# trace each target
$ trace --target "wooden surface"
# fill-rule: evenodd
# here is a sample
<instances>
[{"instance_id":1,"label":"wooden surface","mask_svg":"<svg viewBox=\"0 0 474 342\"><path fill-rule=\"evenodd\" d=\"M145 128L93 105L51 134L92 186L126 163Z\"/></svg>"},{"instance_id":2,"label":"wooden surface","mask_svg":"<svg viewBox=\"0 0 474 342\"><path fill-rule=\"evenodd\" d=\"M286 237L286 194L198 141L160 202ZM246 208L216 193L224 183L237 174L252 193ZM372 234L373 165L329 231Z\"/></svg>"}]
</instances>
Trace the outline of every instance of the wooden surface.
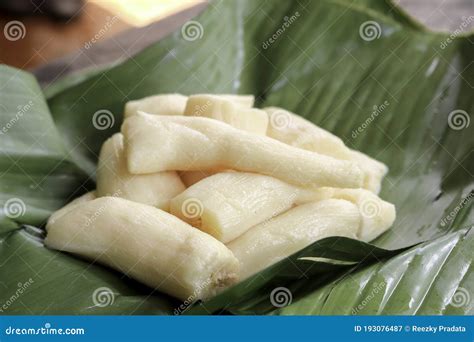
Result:
<instances>
[{"instance_id":1,"label":"wooden surface","mask_svg":"<svg viewBox=\"0 0 474 342\"><path fill-rule=\"evenodd\" d=\"M103 38L111 37L117 33L130 28L130 25L120 20L112 20L111 13L93 3L86 3L80 15L76 16L69 20L64 22L53 20L44 16L33 16L21 17L10 15L0 15L0 28L4 29L6 25L14 20L19 20L24 26L24 38L16 40L9 40L4 34L0 34L0 63L11 65L23 69L30 69L83 48L85 43L89 41L95 34L101 30L107 22L107 18L113 23L107 31Z\"/></svg>"},{"instance_id":2,"label":"wooden surface","mask_svg":"<svg viewBox=\"0 0 474 342\"><path fill-rule=\"evenodd\" d=\"M24 37L20 39L9 40L5 33L0 32L0 63L11 65L23 69L31 69L80 50L86 50L92 45L116 37L117 33L138 27L143 27L152 22L159 20L196 5L203 0L127 0L86 0L80 12L69 20L65 21L56 20L40 14L41 8L37 10L34 15L22 16L0 13L0 27L3 31L7 25L13 21L20 21L23 26ZM123 55L127 54L127 46L123 46ZM116 41L116 47L122 44ZM135 39L140 41L139 37Z\"/></svg>"}]
</instances>

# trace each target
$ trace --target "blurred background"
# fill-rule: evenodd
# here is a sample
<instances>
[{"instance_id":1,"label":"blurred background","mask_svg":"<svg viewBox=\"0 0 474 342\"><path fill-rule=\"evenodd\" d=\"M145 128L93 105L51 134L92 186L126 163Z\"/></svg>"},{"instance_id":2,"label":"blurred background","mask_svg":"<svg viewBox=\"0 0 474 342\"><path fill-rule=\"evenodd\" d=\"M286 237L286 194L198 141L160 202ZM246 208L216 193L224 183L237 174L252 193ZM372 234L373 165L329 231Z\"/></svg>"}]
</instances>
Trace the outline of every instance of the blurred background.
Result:
<instances>
[{"instance_id":1,"label":"blurred background","mask_svg":"<svg viewBox=\"0 0 474 342\"><path fill-rule=\"evenodd\" d=\"M151 23L197 5L203 1L188 0L96 0L0 0L0 27L4 31L0 38L0 62L6 64L25 69L30 69L77 50L90 48L91 45L115 36L119 33L134 28L147 26Z\"/></svg>"},{"instance_id":2,"label":"blurred background","mask_svg":"<svg viewBox=\"0 0 474 342\"><path fill-rule=\"evenodd\" d=\"M202 1L192 0L35 0L0 0L0 28L3 32L0 36L0 62L24 69L36 69L37 74L41 74L46 78L55 79L61 74L91 65L98 65L121 58L128 58L146 46L179 27L185 21L194 16L208 5ZM429 27L435 30L448 31L462 30L467 31L474 29L474 12L474 0L395 0L394 2L405 8L410 14ZM52 61L56 61L53 68L49 66L37 69Z\"/></svg>"}]
</instances>

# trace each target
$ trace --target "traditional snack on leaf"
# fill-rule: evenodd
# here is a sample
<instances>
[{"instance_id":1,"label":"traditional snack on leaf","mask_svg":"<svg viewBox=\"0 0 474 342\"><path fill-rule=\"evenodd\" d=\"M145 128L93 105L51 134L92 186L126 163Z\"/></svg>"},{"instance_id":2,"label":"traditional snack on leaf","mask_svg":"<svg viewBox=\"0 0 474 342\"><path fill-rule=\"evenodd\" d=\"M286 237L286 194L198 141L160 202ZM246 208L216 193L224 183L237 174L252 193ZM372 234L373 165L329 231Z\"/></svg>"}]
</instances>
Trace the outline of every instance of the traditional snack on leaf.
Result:
<instances>
[{"instance_id":1,"label":"traditional snack on leaf","mask_svg":"<svg viewBox=\"0 0 474 342\"><path fill-rule=\"evenodd\" d=\"M130 101L126 103L124 111L124 118L135 115L140 111L146 112L150 114L161 115L183 115L184 110L187 101L187 97L183 95L179 94L163 94L161 95L156 95L143 98L139 100Z\"/></svg>"},{"instance_id":2,"label":"traditional snack on leaf","mask_svg":"<svg viewBox=\"0 0 474 342\"><path fill-rule=\"evenodd\" d=\"M232 127L219 121L201 117L155 116L140 113L125 120L121 130L124 135L127 154L128 169L132 173L147 173L174 170L184 171L214 169L229 169L266 174L275 177L292 184L314 188L324 186L355 188L362 186L363 174L355 163L341 160L286 145L268 137L249 133Z\"/></svg>"},{"instance_id":3,"label":"traditional snack on leaf","mask_svg":"<svg viewBox=\"0 0 474 342\"><path fill-rule=\"evenodd\" d=\"M121 133L116 133L103 144L99 157L97 173L97 196L115 196L120 197L141 203L148 204L167 211L169 208L169 200L183 191L185 187L176 171L169 171L146 174L132 174L128 171L127 166L123 143L123 137Z\"/></svg>"},{"instance_id":4,"label":"traditional snack on leaf","mask_svg":"<svg viewBox=\"0 0 474 342\"><path fill-rule=\"evenodd\" d=\"M209 298L238 281L246 278L324 237L341 236L370 241L389 229L395 218L395 207L376 196L388 167L369 156L346 147L341 139L291 112L275 107L253 109L254 97L250 95L205 94L186 96L178 94L164 94L128 102L125 107L125 120L120 131L103 143L98 163L96 191L85 194L51 215L46 227L47 233L46 246L90 259L112 267L147 285L188 302Z\"/></svg>"},{"instance_id":5,"label":"traditional snack on leaf","mask_svg":"<svg viewBox=\"0 0 474 342\"><path fill-rule=\"evenodd\" d=\"M189 97L184 113L187 116L195 116L212 118L226 123L236 128L244 130L256 134L265 135L267 130L268 122L268 115L262 110L241 104L246 102L253 104L253 96L251 102L244 98L240 101L237 96L231 97L205 94L203 95L193 95Z\"/></svg>"},{"instance_id":6,"label":"traditional snack on leaf","mask_svg":"<svg viewBox=\"0 0 474 342\"><path fill-rule=\"evenodd\" d=\"M388 169L384 164L358 151L354 151L346 147L341 139L329 132L317 126L303 118L293 113L278 107L268 107L263 109L268 114L270 122L267 132L267 135L275 139L290 145L296 147L341 159L355 162L364 173L364 178L363 187L375 193L379 193L382 181Z\"/></svg>"},{"instance_id":7,"label":"traditional snack on leaf","mask_svg":"<svg viewBox=\"0 0 474 342\"><path fill-rule=\"evenodd\" d=\"M295 207L286 212L252 228L238 238L229 243L228 246L240 262L240 279L242 280L263 269L279 261L318 240L331 236L340 236L356 238L360 222L360 215L357 206L346 200L330 199L314 203L310 203Z\"/></svg>"},{"instance_id":8,"label":"traditional snack on leaf","mask_svg":"<svg viewBox=\"0 0 474 342\"><path fill-rule=\"evenodd\" d=\"M207 299L237 281L238 262L226 246L212 237L190 226L172 215L153 207L120 198L103 197L78 204L62 216L47 224L47 237L45 241L46 246L79 255L92 260L96 260L120 271L154 288L184 300L189 298L198 299Z\"/></svg>"}]
</instances>

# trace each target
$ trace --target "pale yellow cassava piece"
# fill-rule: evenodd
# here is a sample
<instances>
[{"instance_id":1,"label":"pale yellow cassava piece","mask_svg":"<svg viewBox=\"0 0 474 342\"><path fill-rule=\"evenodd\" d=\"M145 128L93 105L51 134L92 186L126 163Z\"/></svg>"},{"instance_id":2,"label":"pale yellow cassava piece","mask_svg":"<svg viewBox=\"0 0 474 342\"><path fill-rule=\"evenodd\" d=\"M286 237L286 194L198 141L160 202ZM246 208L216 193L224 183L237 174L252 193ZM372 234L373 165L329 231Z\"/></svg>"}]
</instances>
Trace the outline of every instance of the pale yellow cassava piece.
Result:
<instances>
[{"instance_id":1,"label":"pale yellow cassava piece","mask_svg":"<svg viewBox=\"0 0 474 342\"><path fill-rule=\"evenodd\" d=\"M393 205L380 199L376 194L364 189L346 189L330 188L306 189L289 184L275 178L254 173L232 172L222 172L209 177L193 185L171 200L170 212L190 224L210 234L226 244L236 238L252 227L282 213L295 206L310 202L316 202L321 200L335 198L348 200L356 205L361 213L360 239L367 241L372 240L390 227L395 219L395 209Z\"/></svg>"},{"instance_id":2,"label":"pale yellow cassava piece","mask_svg":"<svg viewBox=\"0 0 474 342\"><path fill-rule=\"evenodd\" d=\"M265 135L268 127L268 115L262 110L242 105L242 100L236 100L236 97L229 97L210 95L190 95L183 115L190 116L195 116L211 118L224 122L236 128L244 130L256 134ZM253 104L253 96L251 101Z\"/></svg>"},{"instance_id":3,"label":"pale yellow cassava piece","mask_svg":"<svg viewBox=\"0 0 474 342\"><path fill-rule=\"evenodd\" d=\"M115 197L103 197L77 204L69 211L47 224L47 236L45 243L48 247L76 254L89 259L98 261L122 272L154 288L184 300L189 299L203 299L211 297L223 289L236 282L238 271L238 262L226 246L212 237L190 226L174 216L154 207Z\"/></svg>"},{"instance_id":4,"label":"pale yellow cassava piece","mask_svg":"<svg viewBox=\"0 0 474 342\"><path fill-rule=\"evenodd\" d=\"M344 160L354 161L364 173L364 182L363 187L375 193L379 193L383 177L388 172L388 168L382 163L358 151L354 151L346 147L340 138L293 113L278 107L269 107L262 109L268 113L270 123L268 127L267 135L275 139L293 146Z\"/></svg>"},{"instance_id":5,"label":"pale yellow cassava piece","mask_svg":"<svg viewBox=\"0 0 474 342\"><path fill-rule=\"evenodd\" d=\"M131 174L128 170L124 150L122 134L116 133L103 144L99 157L97 173L97 197L106 196L113 196L125 198L137 202L151 205L164 210L169 210L169 200L183 191L185 187L176 171L169 171L144 174Z\"/></svg>"},{"instance_id":6,"label":"pale yellow cassava piece","mask_svg":"<svg viewBox=\"0 0 474 342\"><path fill-rule=\"evenodd\" d=\"M193 185L171 200L170 212L174 215L208 233L224 243L231 241L242 234L253 226L291 208L292 206L316 200L320 192L307 190L284 182L276 178L259 174L239 172L223 172L208 177ZM192 212L189 211L195 208L200 209Z\"/></svg>"},{"instance_id":7,"label":"pale yellow cassava piece","mask_svg":"<svg viewBox=\"0 0 474 342\"><path fill-rule=\"evenodd\" d=\"M254 95L230 95L224 94L218 95L206 94L190 95L183 115L192 116L199 116L213 118L227 123L235 127L251 132L262 135L266 134L268 123L267 115L264 111L253 108L254 100ZM219 172L218 170L205 170L200 171L184 171L180 173L183 183L188 187L209 176Z\"/></svg>"},{"instance_id":8,"label":"pale yellow cassava piece","mask_svg":"<svg viewBox=\"0 0 474 342\"><path fill-rule=\"evenodd\" d=\"M243 279L275 263L320 239L331 236L340 236L356 238L360 222L360 215L357 206L346 200L329 199L296 207L270 220L253 227L241 236L227 245L240 262L240 278Z\"/></svg>"},{"instance_id":9,"label":"pale yellow cassava piece","mask_svg":"<svg viewBox=\"0 0 474 342\"><path fill-rule=\"evenodd\" d=\"M249 133L213 119L198 117L174 116L156 116L140 113L125 120L121 130L124 135L127 155L128 168L131 173L147 173L174 170L186 171L224 168L270 175L292 184L309 187L330 186L334 187L357 188L362 185L363 173L355 163L337 159L290 146L268 137Z\"/></svg>"},{"instance_id":10,"label":"pale yellow cassava piece","mask_svg":"<svg viewBox=\"0 0 474 342\"><path fill-rule=\"evenodd\" d=\"M179 94L164 94L160 95L156 95L148 97L138 100L130 101L126 103L124 111L124 118L135 115L140 111L146 112L150 114L159 115L183 115L184 109L186 105L187 101L187 97L183 95Z\"/></svg>"},{"instance_id":11,"label":"pale yellow cassava piece","mask_svg":"<svg viewBox=\"0 0 474 342\"><path fill-rule=\"evenodd\" d=\"M370 191L363 189L348 189L326 188L322 188L320 193L321 197L343 199L354 203L359 209L361 216L361 224L357 235L359 240L368 242L374 239L390 228L392 226L396 216L396 210L394 205L381 199L375 194Z\"/></svg>"},{"instance_id":12,"label":"pale yellow cassava piece","mask_svg":"<svg viewBox=\"0 0 474 342\"><path fill-rule=\"evenodd\" d=\"M51 224L64 215L76 207L76 206L81 204L92 200L96 198L96 191L90 191L75 199L60 209L56 211L49 217L48 222Z\"/></svg>"}]
</instances>

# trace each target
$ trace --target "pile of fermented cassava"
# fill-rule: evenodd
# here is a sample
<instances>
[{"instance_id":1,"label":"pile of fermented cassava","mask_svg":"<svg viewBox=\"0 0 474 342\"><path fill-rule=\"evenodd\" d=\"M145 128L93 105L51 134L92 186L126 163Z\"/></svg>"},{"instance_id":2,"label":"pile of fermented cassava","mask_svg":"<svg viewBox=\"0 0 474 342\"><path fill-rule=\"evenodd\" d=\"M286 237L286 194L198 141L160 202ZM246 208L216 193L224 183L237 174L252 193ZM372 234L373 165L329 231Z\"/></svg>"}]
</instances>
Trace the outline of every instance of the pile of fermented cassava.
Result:
<instances>
[{"instance_id":1,"label":"pile of fermented cassava","mask_svg":"<svg viewBox=\"0 0 474 342\"><path fill-rule=\"evenodd\" d=\"M194 95L164 94L128 102L125 107L121 133L116 133L103 144L98 163L97 189L78 198L53 214L48 221L46 243L48 247L72 253L109 266L154 288L184 300L210 298L224 289L279 261L316 241L329 236L341 236L370 241L388 229L395 219L395 207L377 197L387 166L361 153L347 148L341 139L300 117L281 108L253 108L255 97L246 95Z\"/></svg>"}]
</instances>

